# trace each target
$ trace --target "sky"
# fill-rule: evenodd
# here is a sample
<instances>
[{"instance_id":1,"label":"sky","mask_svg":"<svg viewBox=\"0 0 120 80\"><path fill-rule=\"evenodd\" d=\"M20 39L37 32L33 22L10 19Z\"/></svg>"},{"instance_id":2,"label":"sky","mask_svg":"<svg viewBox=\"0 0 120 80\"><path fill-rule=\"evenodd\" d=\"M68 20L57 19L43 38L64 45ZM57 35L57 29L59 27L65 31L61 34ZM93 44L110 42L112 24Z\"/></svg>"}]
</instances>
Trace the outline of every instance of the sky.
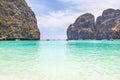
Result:
<instances>
[{"instance_id":1,"label":"sky","mask_svg":"<svg viewBox=\"0 0 120 80\"><path fill-rule=\"evenodd\" d=\"M77 18L78 17L83 14L86 13L92 13L96 17L101 15L103 11L104 10L109 8L120 9L120 0L26 0L26 1L31 8L34 12L36 16L37 20L37 23L41 33L41 39L65 39L67 38L66 33L67 29L70 24L74 23L74 22Z\"/></svg>"}]
</instances>

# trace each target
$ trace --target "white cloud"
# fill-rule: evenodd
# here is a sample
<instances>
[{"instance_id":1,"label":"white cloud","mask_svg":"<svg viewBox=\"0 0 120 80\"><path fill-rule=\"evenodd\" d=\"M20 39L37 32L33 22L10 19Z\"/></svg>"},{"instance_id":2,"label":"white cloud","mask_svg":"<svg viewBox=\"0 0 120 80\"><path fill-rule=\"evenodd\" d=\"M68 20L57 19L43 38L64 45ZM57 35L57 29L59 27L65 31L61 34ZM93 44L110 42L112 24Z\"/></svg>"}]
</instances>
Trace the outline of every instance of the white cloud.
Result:
<instances>
[{"instance_id":1,"label":"white cloud","mask_svg":"<svg viewBox=\"0 0 120 80\"><path fill-rule=\"evenodd\" d=\"M66 28L67 27L75 21L75 17L76 19L77 17L79 14L80 13L76 13L67 11L60 11L56 12L49 12L49 15L37 16L38 24L40 27L51 27L52 29L58 27L62 28Z\"/></svg>"},{"instance_id":2,"label":"white cloud","mask_svg":"<svg viewBox=\"0 0 120 80\"><path fill-rule=\"evenodd\" d=\"M99 0L57 0L63 3L70 4L74 4L74 5L67 7L66 10L58 11L60 10L56 11L50 11L49 14L40 16L39 18L39 16L37 17L38 21L38 25L41 27L65 27L74 22L76 18L84 12L89 13L91 13L95 15L96 16L101 15L103 10L107 9L108 8L119 8L119 5L120 1L118 0L101 0L103 1Z\"/></svg>"},{"instance_id":3,"label":"white cloud","mask_svg":"<svg viewBox=\"0 0 120 80\"><path fill-rule=\"evenodd\" d=\"M119 4L120 2L120 0L101 0L103 1L99 0L58 0L58 1L68 4L73 4L76 6L73 6L75 10L77 8L79 10L83 10L83 9L87 12L92 13L96 16L100 16L98 15L102 14L102 11L108 8L116 8L114 9L120 8Z\"/></svg>"}]
</instances>

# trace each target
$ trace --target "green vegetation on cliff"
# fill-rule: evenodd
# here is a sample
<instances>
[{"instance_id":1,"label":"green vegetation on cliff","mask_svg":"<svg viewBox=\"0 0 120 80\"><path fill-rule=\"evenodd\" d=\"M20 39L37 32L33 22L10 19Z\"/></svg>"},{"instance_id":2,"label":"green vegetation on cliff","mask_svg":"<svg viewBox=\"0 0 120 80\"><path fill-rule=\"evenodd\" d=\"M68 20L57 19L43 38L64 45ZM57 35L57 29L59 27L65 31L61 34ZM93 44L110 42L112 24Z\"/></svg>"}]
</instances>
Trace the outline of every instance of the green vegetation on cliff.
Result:
<instances>
[{"instance_id":1,"label":"green vegetation on cliff","mask_svg":"<svg viewBox=\"0 0 120 80\"><path fill-rule=\"evenodd\" d=\"M37 21L33 12L30 8L25 1L26 0L0 0L0 40L8 40L21 39L32 40L36 39L34 40L40 39L40 33L37 25Z\"/></svg>"}]
</instances>

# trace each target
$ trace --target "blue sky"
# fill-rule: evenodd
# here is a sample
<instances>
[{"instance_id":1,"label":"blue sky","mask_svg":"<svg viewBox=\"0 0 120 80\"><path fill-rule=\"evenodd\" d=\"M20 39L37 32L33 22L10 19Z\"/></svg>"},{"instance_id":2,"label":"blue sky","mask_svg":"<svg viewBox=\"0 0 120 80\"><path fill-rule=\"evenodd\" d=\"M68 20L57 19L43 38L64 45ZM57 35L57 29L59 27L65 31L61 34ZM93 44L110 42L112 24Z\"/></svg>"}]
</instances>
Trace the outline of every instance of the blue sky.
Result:
<instances>
[{"instance_id":1,"label":"blue sky","mask_svg":"<svg viewBox=\"0 0 120 80\"><path fill-rule=\"evenodd\" d=\"M66 36L66 31L69 25L73 23L74 23L75 19L79 16L84 13L91 13L95 15L96 16L101 15L103 10L107 9L108 8L120 9L120 4L119 6L120 0L26 0L28 4L34 12L35 12L38 24L38 26L41 32L41 39L64 39L68 38Z\"/></svg>"}]
</instances>

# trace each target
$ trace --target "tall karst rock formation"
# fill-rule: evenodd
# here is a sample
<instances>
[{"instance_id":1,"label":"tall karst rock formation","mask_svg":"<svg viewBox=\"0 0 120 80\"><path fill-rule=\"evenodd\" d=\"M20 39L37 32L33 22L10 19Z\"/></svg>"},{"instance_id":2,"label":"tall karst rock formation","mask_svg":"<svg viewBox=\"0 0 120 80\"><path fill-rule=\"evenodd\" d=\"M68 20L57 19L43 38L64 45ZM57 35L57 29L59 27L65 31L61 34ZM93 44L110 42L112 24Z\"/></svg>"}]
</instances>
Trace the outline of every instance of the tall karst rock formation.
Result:
<instances>
[{"instance_id":1,"label":"tall karst rock formation","mask_svg":"<svg viewBox=\"0 0 120 80\"><path fill-rule=\"evenodd\" d=\"M39 40L40 38L40 32L38 28L37 23L35 16L35 15L31 9L30 8L25 1L26 0L0 0L0 40L13 40L17 39L28 40Z\"/></svg>"},{"instance_id":2,"label":"tall karst rock formation","mask_svg":"<svg viewBox=\"0 0 120 80\"><path fill-rule=\"evenodd\" d=\"M95 18L94 20L94 15L90 14L91 13L87 13L85 14L84 14L78 17L74 24L72 24L68 27L67 34L69 40L73 40L84 39L94 39L95 33L94 35L95 31L94 29L95 25L95 20L94 22Z\"/></svg>"},{"instance_id":3,"label":"tall karst rock formation","mask_svg":"<svg viewBox=\"0 0 120 80\"><path fill-rule=\"evenodd\" d=\"M87 39L95 39L99 40L106 39L120 39L120 10L116 9L118 10L110 9L106 9L108 10L104 10L102 16L99 16L96 21L95 23L94 18L95 17L91 14L87 14L89 13L81 15L75 22L75 23L70 25L67 30L67 36L68 40L72 40Z\"/></svg>"},{"instance_id":4,"label":"tall karst rock formation","mask_svg":"<svg viewBox=\"0 0 120 80\"><path fill-rule=\"evenodd\" d=\"M102 16L99 16L96 21L97 34L96 39L120 39L120 10L108 9L106 10L104 10Z\"/></svg>"}]
</instances>

